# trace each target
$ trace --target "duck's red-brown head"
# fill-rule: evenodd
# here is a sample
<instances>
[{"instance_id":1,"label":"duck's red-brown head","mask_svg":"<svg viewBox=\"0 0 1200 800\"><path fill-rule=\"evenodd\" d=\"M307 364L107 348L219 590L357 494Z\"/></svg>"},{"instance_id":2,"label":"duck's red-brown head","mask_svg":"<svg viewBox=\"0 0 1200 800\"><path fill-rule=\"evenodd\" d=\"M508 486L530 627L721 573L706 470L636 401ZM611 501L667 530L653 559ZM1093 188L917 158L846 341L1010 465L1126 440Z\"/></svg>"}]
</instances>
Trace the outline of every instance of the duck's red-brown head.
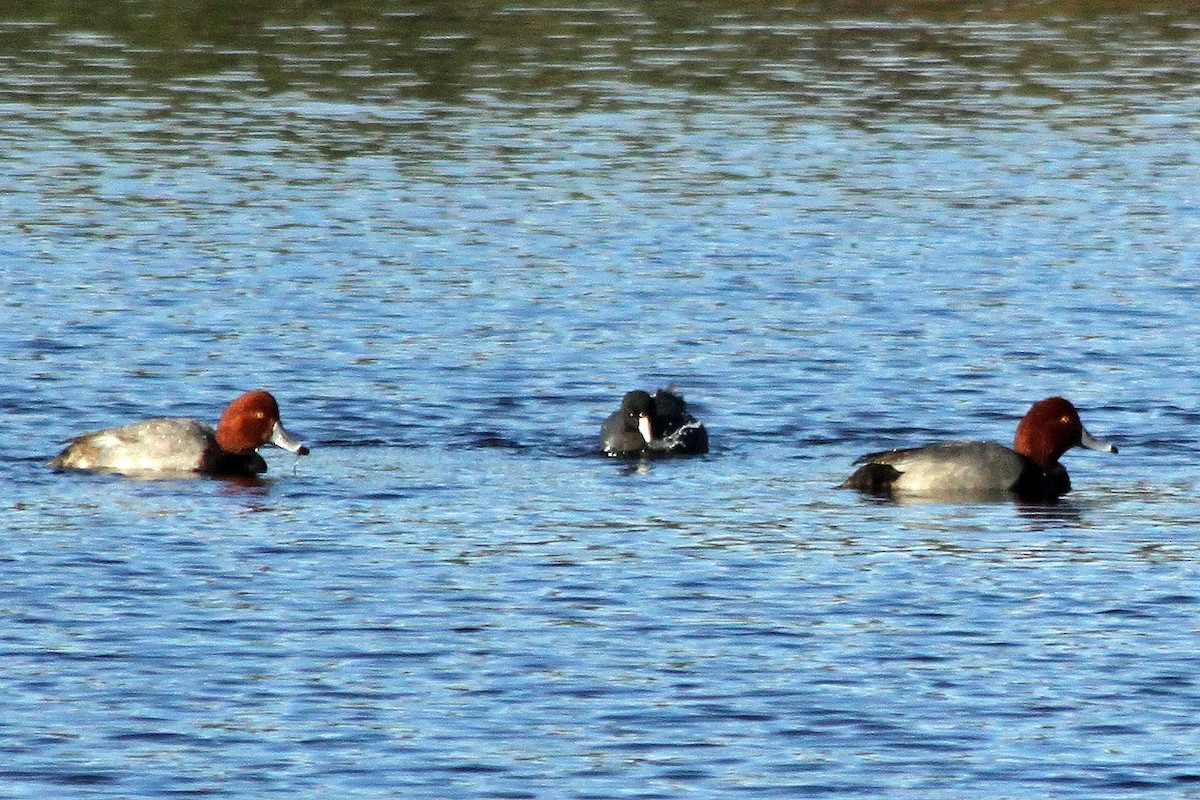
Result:
<instances>
[{"instance_id":1,"label":"duck's red-brown head","mask_svg":"<svg viewBox=\"0 0 1200 800\"><path fill-rule=\"evenodd\" d=\"M288 433L281 423L279 408L275 399L268 391L256 390L244 394L233 401L224 411L218 423L215 436L218 444L225 452L236 454L244 454L252 452L262 445L269 443L300 455L308 454L308 448Z\"/></svg>"},{"instance_id":2,"label":"duck's red-brown head","mask_svg":"<svg viewBox=\"0 0 1200 800\"><path fill-rule=\"evenodd\" d=\"M1060 457L1070 448L1078 446L1099 451L1117 453L1117 448L1110 444L1094 439L1083 426L1076 409L1071 402L1061 397L1051 397L1035 403L1020 422L1015 435L1013 449L1036 463L1045 470L1050 470L1056 466Z\"/></svg>"}]
</instances>

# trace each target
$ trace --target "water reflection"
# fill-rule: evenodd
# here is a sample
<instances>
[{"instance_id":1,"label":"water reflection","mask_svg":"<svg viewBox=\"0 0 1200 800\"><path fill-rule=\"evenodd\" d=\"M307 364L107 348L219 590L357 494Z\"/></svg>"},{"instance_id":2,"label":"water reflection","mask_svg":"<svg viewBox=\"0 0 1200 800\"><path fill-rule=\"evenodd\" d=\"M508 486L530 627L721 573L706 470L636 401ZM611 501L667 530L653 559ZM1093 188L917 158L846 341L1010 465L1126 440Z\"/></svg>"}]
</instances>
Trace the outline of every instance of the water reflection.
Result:
<instances>
[{"instance_id":1,"label":"water reflection","mask_svg":"<svg viewBox=\"0 0 1200 800\"><path fill-rule=\"evenodd\" d=\"M209 479L220 482L220 494L227 496L246 496L265 497L270 493L271 481L259 475L233 475L229 476L213 476Z\"/></svg>"},{"instance_id":2,"label":"water reflection","mask_svg":"<svg viewBox=\"0 0 1200 800\"><path fill-rule=\"evenodd\" d=\"M719 2L659 3L607 2L565 10L552 4L484 2L458 3L327 2L302 4L207 2L199 11L190 3L84 5L58 2L29 3L0 14L0 42L11 69L0 102L83 102L127 93L182 104L214 100L210 79L220 79L220 95L232 90L262 96L292 93L387 108L403 101L477 105L496 98L504 103L574 109L655 90L703 100L749 92L777 97L799 116L835 111L868 125L880 114L946 119L986 117L988 98L1020 96L1030 106L1054 106L1101 92L1132 103L1148 90L1186 100L1200 77L1200 65L1194 57L1200 11L1187 3L1057 3L1009 6L925 2L869 3L756 5ZM1119 45L1133 35L1151 45L1136 51ZM1086 79L1116 75L1125 77L1100 87Z\"/></svg>"},{"instance_id":3,"label":"water reflection","mask_svg":"<svg viewBox=\"0 0 1200 800\"><path fill-rule=\"evenodd\" d=\"M1015 504L1020 517L1028 523L1030 530L1051 530L1067 527L1081 527L1084 523L1084 518L1080 508L1070 499L1059 498L1055 501L1046 503L1031 503L1019 502Z\"/></svg>"}]
</instances>

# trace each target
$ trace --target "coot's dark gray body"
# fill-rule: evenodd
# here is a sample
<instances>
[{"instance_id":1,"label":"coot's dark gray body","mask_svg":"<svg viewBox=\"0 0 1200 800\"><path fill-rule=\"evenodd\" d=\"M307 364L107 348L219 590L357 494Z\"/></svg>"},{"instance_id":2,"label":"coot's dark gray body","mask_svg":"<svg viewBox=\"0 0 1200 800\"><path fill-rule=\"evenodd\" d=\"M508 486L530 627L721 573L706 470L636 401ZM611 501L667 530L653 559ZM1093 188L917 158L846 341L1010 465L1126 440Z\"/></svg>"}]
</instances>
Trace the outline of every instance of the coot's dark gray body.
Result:
<instances>
[{"instance_id":1,"label":"coot's dark gray body","mask_svg":"<svg viewBox=\"0 0 1200 800\"><path fill-rule=\"evenodd\" d=\"M708 436L705 427L688 412L683 398L668 389L659 389L654 395L638 390L627 393L623 399L620 409L609 416L602 425L601 434L602 448L606 454L616 456L667 455L703 454L708 452Z\"/></svg>"}]
</instances>

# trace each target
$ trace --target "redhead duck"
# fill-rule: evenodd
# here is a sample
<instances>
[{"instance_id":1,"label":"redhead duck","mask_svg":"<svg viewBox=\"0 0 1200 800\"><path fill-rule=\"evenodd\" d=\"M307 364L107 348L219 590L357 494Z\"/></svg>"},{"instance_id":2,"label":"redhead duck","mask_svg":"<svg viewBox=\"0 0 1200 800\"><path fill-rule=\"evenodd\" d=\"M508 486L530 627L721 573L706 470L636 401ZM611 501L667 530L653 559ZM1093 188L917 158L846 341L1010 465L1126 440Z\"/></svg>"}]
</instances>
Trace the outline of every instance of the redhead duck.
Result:
<instances>
[{"instance_id":1,"label":"redhead duck","mask_svg":"<svg viewBox=\"0 0 1200 800\"><path fill-rule=\"evenodd\" d=\"M611 456L629 456L683 454L703 454L708 452L708 436L705 427L688 412L683 398L669 389L659 389L653 396L644 391L637 390L629 392L623 398L620 409L609 416L601 426L602 451Z\"/></svg>"},{"instance_id":2,"label":"redhead duck","mask_svg":"<svg viewBox=\"0 0 1200 800\"><path fill-rule=\"evenodd\" d=\"M110 471L121 473L195 473L233 475L247 475L265 472L268 467L256 448L269 443L299 455L307 455L310 450L283 427L277 402L269 392L258 390L241 395L225 409L215 429L197 420L186 418L159 418L84 434L70 440L69 444L48 466L55 468Z\"/></svg>"},{"instance_id":3,"label":"redhead duck","mask_svg":"<svg viewBox=\"0 0 1200 800\"><path fill-rule=\"evenodd\" d=\"M993 496L1012 495L1029 500L1051 500L1071 490L1068 472L1058 460L1069 449L1076 446L1104 452L1117 453L1117 447L1093 438L1083 426L1074 405L1062 397L1051 397L1035 403L1017 426L1013 449L991 442L958 441L868 454L853 462L864 464L840 486L878 495L952 496Z\"/></svg>"}]
</instances>

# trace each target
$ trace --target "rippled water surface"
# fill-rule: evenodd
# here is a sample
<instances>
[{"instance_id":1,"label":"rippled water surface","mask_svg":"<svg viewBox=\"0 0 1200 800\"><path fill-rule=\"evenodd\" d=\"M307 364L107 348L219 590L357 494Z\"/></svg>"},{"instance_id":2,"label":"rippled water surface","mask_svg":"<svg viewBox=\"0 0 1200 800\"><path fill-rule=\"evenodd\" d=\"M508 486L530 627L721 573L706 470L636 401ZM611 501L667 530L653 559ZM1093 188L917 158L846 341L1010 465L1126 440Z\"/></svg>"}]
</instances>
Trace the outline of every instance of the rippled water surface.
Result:
<instances>
[{"instance_id":1,"label":"rippled water surface","mask_svg":"<svg viewBox=\"0 0 1200 800\"><path fill-rule=\"evenodd\" d=\"M1200 17L1185 4L865 5L686 3L265 4L90 7L44 2L0 14L0 273L2 277L0 502L0 795L7 797L997 798L1200 797L1200 645L1198 436ZM1119 444L1120 454L1068 453L1075 492L1054 506L887 504L833 489L862 452L952 436L1008 441L1028 404L1052 393L1073 398L1091 432ZM303 461L273 449L265 481L147 480L53 473L43 466L68 435L160 414L214 419L237 393L260 385L279 396L286 424L314 448ZM597 455L599 425L627 389L673 383L708 426L714 449L705 457L631 465Z\"/></svg>"}]
</instances>

